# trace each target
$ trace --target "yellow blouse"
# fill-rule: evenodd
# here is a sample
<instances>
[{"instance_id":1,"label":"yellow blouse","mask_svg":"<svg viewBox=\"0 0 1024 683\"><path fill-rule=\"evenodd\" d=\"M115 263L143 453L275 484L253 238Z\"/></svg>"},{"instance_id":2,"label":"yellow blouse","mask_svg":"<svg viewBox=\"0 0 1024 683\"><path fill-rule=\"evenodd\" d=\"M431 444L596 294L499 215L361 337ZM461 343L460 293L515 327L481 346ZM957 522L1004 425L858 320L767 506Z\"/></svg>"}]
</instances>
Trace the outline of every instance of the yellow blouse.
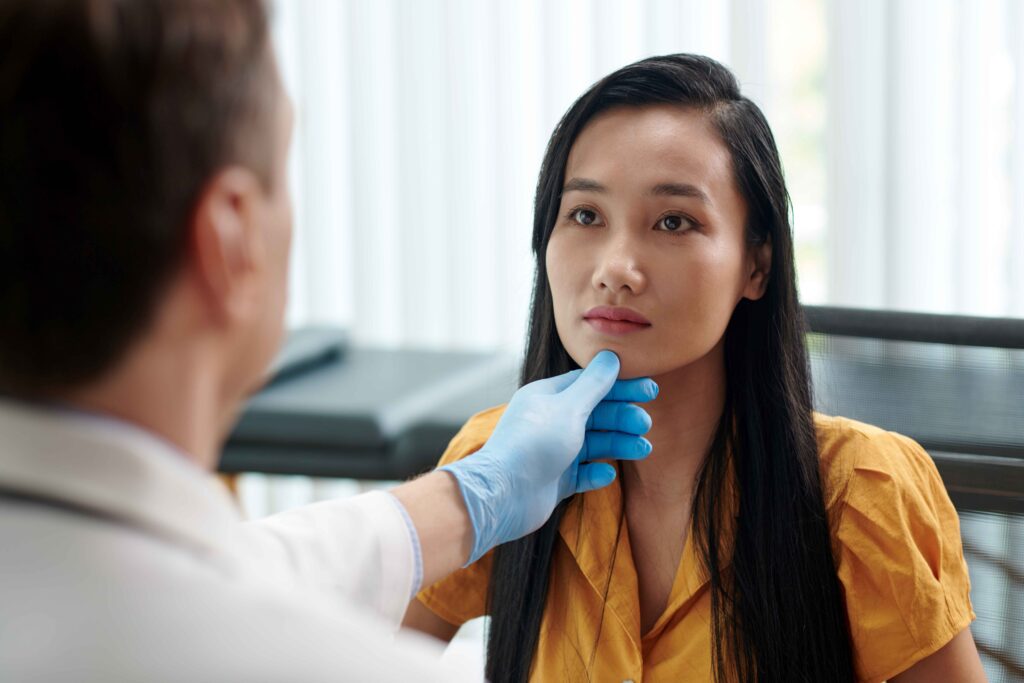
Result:
<instances>
[{"instance_id":1,"label":"yellow blouse","mask_svg":"<svg viewBox=\"0 0 1024 683\"><path fill-rule=\"evenodd\" d=\"M831 517L840 579L844 589L860 682L879 682L897 674L941 648L973 620L967 569L962 550L958 518L930 456L912 439L851 420L815 415L827 509ZM687 539L665 611L648 633L641 635L637 576L630 551L628 529L621 514L621 491L617 480L608 487L578 496L565 512L552 562L552 578L530 681L621 680L645 681L712 681L709 584L702 574L692 541ZM417 598L442 619L456 625L484 614L491 554L422 591ZM503 405L473 416L452 441L440 463L456 461L480 449L491 433L504 409Z\"/></svg>"}]
</instances>

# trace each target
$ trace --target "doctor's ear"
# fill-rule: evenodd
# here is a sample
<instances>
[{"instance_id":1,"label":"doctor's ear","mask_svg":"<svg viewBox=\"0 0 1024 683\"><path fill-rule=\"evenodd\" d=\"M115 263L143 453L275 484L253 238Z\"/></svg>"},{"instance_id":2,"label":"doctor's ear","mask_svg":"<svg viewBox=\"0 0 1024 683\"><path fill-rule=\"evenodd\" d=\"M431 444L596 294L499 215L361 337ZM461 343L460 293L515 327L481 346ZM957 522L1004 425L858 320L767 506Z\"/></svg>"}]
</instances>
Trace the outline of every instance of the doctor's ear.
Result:
<instances>
[{"instance_id":1,"label":"doctor's ear","mask_svg":"<svg viewBox=\"0 0 1024 683\"><path fill-rule=\"evenodd\" d=\"M749 266L748 277L743 292L743 298L754 300L760 299L765 293L770 277L772 258L772 244L771 237L769 234L761 244L753 245L749 248Z\"/></svg>"},{"instance_id":2,"label":"doctor's ear","mask_svg":"<svg viewBox=\"0 0 1024 683\"><path fill-rule=\"evenodd\" d=\"M260 181L252 171L238 167L228 167L211 178L202 192L194 209L191 228L192 265L200 288L215 314L223 320L243 318L252 314L260 305L260 292L258 286L258 275L264 261L265 244L257 219L257 209L262 193Z\"/></svg>"}]
</instances>

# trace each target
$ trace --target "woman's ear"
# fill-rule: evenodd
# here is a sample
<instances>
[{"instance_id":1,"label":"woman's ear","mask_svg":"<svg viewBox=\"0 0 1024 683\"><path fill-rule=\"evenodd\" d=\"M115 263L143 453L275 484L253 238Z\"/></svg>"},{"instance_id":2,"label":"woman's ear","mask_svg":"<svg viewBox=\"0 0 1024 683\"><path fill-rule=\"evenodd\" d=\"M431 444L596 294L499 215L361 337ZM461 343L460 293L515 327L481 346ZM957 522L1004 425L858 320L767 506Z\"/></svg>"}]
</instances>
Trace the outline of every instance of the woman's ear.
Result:
<instances>
[{"instance_id":1,"label":"woman's ear","mask_svg":"<svg viewBox=\"0 0 1024 683\"><path fill-rule=\"evenodd\" d=\"M772 258L772 244L770 234L763 243L750 247L750 269L747 281L743 291L743 298L751 300L758 300L763 296L769 282Z\"/></svg>"}]
</instances>

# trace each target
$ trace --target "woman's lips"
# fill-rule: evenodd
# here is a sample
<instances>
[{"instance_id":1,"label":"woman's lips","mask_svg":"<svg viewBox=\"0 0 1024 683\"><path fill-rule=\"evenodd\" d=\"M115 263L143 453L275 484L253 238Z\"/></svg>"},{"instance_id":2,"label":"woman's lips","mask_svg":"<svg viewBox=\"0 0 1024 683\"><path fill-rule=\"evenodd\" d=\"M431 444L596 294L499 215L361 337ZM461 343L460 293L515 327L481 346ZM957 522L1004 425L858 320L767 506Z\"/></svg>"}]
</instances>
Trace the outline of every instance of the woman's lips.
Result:
<instances>
[{"instance_id":1,"label":"woman's lips","mask_svg":"<svg viewBox=\"0 0 1024 683\"><path fill-rule=\"evenodd\" d=\"M620 335L638 331L648 328L652 325L645 317L631 309L620 307L599 306L591 309L584 314L584 320L596 330L606 334Z\"/></svg>"}]
</instances>

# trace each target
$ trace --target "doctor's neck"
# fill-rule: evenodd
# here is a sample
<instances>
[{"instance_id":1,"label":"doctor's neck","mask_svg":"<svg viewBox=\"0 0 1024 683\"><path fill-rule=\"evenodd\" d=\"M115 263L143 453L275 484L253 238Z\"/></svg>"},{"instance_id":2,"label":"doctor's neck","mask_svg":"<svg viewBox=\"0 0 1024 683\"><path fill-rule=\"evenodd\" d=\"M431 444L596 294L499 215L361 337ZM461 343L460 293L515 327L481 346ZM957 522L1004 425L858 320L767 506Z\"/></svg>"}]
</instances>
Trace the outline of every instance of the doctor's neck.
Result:
<instances>
[{"instance_id":1,"label":"doctor's neck","mask_svg":"<svg viewBox=\"0 0 1024 683\"><path fill-rule=\"evenodd\" d=\"M148 331L138 339L117 364L96 381L56 398L73 408L122 420L147 431L176 447L192 462L203 469L213 470L218 462L222 443L235 417L240 397L236 392L225 388L228 350L218 337L180 324L180 317L175 305L171 304L164 307Z\"/></svg>"}]
</instances>

